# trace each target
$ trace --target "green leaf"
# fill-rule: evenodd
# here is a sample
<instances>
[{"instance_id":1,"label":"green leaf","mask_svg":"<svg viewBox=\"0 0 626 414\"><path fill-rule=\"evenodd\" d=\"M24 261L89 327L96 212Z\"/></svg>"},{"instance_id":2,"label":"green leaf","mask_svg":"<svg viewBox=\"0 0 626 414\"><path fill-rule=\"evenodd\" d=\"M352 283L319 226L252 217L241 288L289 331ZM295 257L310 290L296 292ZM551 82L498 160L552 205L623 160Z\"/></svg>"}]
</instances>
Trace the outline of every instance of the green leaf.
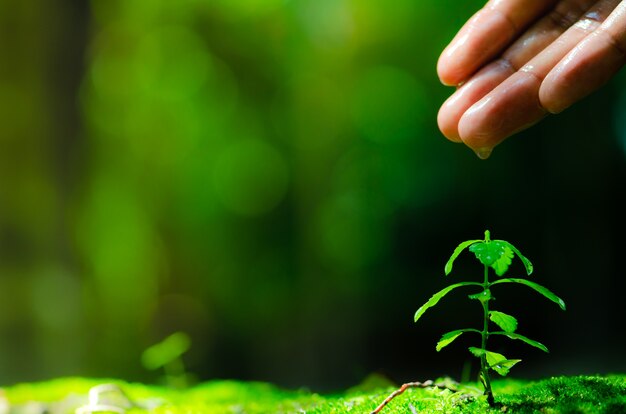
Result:
<instances>
[{"instance_id":1,"label":"green leaf","mask_svg":"<svg viewBox=\"0 0 626 414\"><path fill-rule=\"evenodd\" d=\"M483 349L474 347L468 347L469 351L475 356L480 358L482 356L487 352Z\"/></svg>"},{"instance_id":2,"label":"green leaf","mask_svg":"<svg viewBox=\"0 0 626 414\"><path fill-rule=\"evenodd\" d=\"M442 337L439 341L436 346L436 351L438 352L445 347L451 343L464 332L462 331L453 331L445 334Z\"/></svg>"},{"instance_id":3,"label":"green leaf","mask_svg":"<svg viewBox=\"0 0 626 414\"><path fill-rule=\"evenodd\" d=\"M466 332L475 332L480 334L481 332L475 329L460 329L462 330L457 330L445 333L439 341L436 346L436 351L438 352L445 347L454 341L458 337L462 334Z\"/></svg>"},{"instance_id":4,"label":"green leaf","mask_svg":"<svg viewBox=\"0 0 626 414\"><path fill-rule=\"evenodd\" d=\"M497 372L499 374L503 376L506 376L511 368L518 363L521 362L521 359L513 359L511 360L505 359L496 362L492 364L490 364L490 368Z\"/></svg>"},{"instance_id":5,"label":"green leaf","mask_svg":"<svg viewBox=\"0 0 626 414\"><path fill-rule=\"evenodd\" d=\"M504 355L494 352L485 350L486 357L487 363L491 369L495 370L499 375L506 376L511 368L516 364L521 361L520 359L508 360Z\"/></svg>"},{"instance_id":6,"label":"green leaf","mask_svg":"<svg viewBox=\"0 0 626 414\"><path fill-rule=\"evenodd\" d=\"M548 348L540 342L532 340L522 335L516 333L508 332L493 332L489 335L501 335L509 337L511 339L520 340L547 353L549 352Z\"/></svg>"},{"instance_id":7,"label":"green leaf","mask_svg":"<svg viewBox=\"0 0 626 414\"><path fill-rule=\"evenodd\" d=\"M550 300L556 303L560 306L562 310L566 310L566 306L564 301L552 292L546 288L536 283L529 281L525 279L517 278L507 278L505 279L501 279L493 282L491 285L502 283L516 283L525 285L535 290Z\"/></svg>"},{"instance_id":8,"label":"green leaf","mask_svg":"<svg viewBox=\"0 0 626 414\"><path fill-rule=\"evenodd\" d=\"M154 370L162 367L182 356L191 347L191 340L188 335L183 332L176 332L166 338L162 341L146 349L141 356L142 363L146 369Z\"/></svg>"},{"instance_id":9,"label":"green leaf","mask_svg":"<svg viewBox=\"0 0 626 414\"><path fill-rule=\"evenodd\" d=\"M517 328L518 324L516 318L502 312L496 311L489 311L489 317L491 321L492 321L501 328L507 333L513 333Z\"/></svg>"},{"instance_id":10,"label":"green leaf","mask_svg":"<svg viewBox=\"0 0 626 414\"><path fill-rule=\"evenodd\" d=\"M453 264L456 259L460 254L463 250L475 243L481 242L481 240L470 240L462 243L458 245L455 249L453 253L445 265L445 276L449 275L452 270Z\"/></svg>"},{"instance_id":11,"label":"green leaf","mask_svg":"<svg viewBox=\"0 0 626 414\"><path fill-rule=\"evenodd\" d=\"M502 254L498 260L493 263L492 267L498 276L504 275L508 269L512 262L514 255L513 251L507 246L505 245L501 248L503 249ZM491 242L494 243L496 242Z\"/></svg>"},{"instance_id":12,"label":"green leaf","mask_svg":"<svg viewBox=\"0 0 626 414\"><path fill-rule=\"evenodd\" d=\"M501 361L506 360L508 359L501 354L494 352L486 350L485 349L486 359L489 366L493 365Z\"/></svg>"},{"instance_id":13,"label":"green leaf","mask_svg":"<svg viewBox=\"0 0 626 414\"><path fill-rule=\"evenodd\" d=\"M434 306L438 303L441 298L442 298L451 291L459 287L466 286L482 286L482 284L475 282L461 282L447 287L436 293L423 305L419 308L415 314L414 321L417 322L421 316L425 313L425 311Z\"/></svg>"},{"instance_id":14,"label":"green leaf","mask_svg":"<svg viewBox=\"0 0 626 414\"><path fill-rule=\"evenodd\" d=\"M509 248L506 242L498 241L491 241L489 242L483 242L471 245L469 250L474 253L479 261L486 266L492 267L498 276L502 276L508 269L512 261L514 255L513 250Z\"/></svg>"},{"instance_id":15,"label":"green leaf","mask_svg":"<svg viewBox=\"0 0 626 414\"><path fill-rule=\"evenodd\" d=\"M533 270L533 266L530 260L521 254L521 252L514 246L510 243L502 240L497 240L498 242L502 242L516 254L522 262L525 267L527 274L528 275L532 274Z\"/></svg>"},{"instance_id":16,"label":"green leaf","mask_svg":"<svg viewBox=\"0 0 626 414\"><path fill-rule=\"evenodd\" d=\"M493 296L491 295L491 291L488 289L483 290L483 291L476 294L469 295L467 296L471 299L478 300L482 303L488 302L489 300L493 299Z\"/></svg>"},{"instance_id":17,"label":"green leaf","mask_svg":"<svg viewBox=\"0 0 626 414\"><path fill-rule=\"evenodd\" d=\"M516 364L522 360L520 359L515 359L511 360L507 359L504 355L494 352L479 348L474 347L470 347L469 350L473 355L480 358L485 356L486 358L487 365L501 375L506 376L511 368Z\"/></svg>"}]
</instances>

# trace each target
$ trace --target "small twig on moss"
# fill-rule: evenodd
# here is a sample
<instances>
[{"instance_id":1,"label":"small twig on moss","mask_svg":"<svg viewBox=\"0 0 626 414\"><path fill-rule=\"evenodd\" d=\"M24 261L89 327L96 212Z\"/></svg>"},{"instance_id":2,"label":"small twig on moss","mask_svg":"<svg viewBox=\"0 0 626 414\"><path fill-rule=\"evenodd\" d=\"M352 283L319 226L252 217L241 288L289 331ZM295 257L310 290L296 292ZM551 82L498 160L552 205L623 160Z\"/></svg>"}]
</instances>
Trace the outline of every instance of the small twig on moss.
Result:
<instances>
[{"instance_id":1,"label":"small twig on moss","mask_svg":"<svg viewBox=\"0 0 626 414\"><path fill-rule=\"evenodd\" d=\"M400 388L392 393L374 410L369 414L376 414L380 413L385 406L395 398L400 395L404 393L407 389L412 388L422 388L435 387L449 390L453 392L458 391L454 388L450 387L443 384L434 384L432 380L428 380L424 382L412 382L403 384Z\"/></svg>"}]
</instances>

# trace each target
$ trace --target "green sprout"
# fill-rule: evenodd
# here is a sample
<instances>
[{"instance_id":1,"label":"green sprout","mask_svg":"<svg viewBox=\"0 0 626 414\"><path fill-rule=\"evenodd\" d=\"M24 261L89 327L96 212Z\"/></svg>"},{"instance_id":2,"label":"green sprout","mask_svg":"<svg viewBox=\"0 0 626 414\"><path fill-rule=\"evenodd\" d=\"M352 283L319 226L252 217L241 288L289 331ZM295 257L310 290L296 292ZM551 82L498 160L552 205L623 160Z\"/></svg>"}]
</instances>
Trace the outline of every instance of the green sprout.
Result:
<instances>
[{"instance_id":1,"label":"green sprout","mask_svg":"<svg viewBox=\"0 0 626 414\"><path fill-rule=\"evenodd\" d=\"M171 388L185 388L188 384L188 377L182 359L182 355L188 351L191 345L191 341L188 335L182 332L176 332L158 343L147 348L143 353L141 359L143 366L149 370L157 370L162 368L165 373L165 381Z\"/></svg>"},{"instance_id":2,"label":"green sprout","mask_svg":"<svg viewBox=\"0 0 626 414\"><path fill-rule=\"evenodd\" d=\"M532 273L533 267L530 261L525 257L511 244L502 240L490 240L490 231L485 231L485 240L466 240L456 248L445 266L445 272L446 276L451 273L454 261L460 255L462 251L468 248L484 266L484 279L483 283L475 282L463 282L451 285L436 293L422 306L417 311L413 320L417 322L428 309L434 306L447 294L458 287L469 286L479 286L482 290L475 294L469 295L470 299L477 300L481 303L483 310L483 326L482 330L472 328L455 330L444 334L436 345L437 353L451 343L462 334L470 332L480 334L482 340L480 348L470 346L469 351L480 360L479 380L484 385L484 394L487 398L488 403L493 406L494 400L489 373L492 370L503 376L507 375L510 369L522 360L510 359L501 354L487 350L487 344L490 336L498 335L522 341L545 352L549 351L543 344L516 333L518 323L514 317L499 311L490 310L490 301L494 299L491 292L491 287L498 284L511 283L526 285L557 304L565 311L565 302L546 288L538 284L522 278L501 278L491 282L489 278L489 268L492 268L498 277L504 276L516 254L522 262L528 275ZM501 331L489 331L489 320L498 326Z\"/></svg>"}]
</instances>

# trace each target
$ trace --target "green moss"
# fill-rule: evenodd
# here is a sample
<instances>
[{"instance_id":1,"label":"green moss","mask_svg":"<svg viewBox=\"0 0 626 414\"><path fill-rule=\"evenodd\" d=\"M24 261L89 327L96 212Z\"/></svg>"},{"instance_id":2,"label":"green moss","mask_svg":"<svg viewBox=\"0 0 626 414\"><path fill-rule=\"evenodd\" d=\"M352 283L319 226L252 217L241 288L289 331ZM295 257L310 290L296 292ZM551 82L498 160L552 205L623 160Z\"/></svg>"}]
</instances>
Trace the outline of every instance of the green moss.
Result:
<instances>
[{"instance_id":1,"label":"green moss","mask_svg":"<svg viewBox=\"0 0 626 414\"><path fill-rule=\"evenodd\" d=\"M588 414L605 413L609 414L616 413L626 413L626 377L622 376L600 377L580 376L576 377L560 377L542 381L525 387L514 393L502 394L499 400L503 405L511 409L511 412L522 413L532 413L540 411L547 413Z\"/></svg>"},{"instance_id":2,"label":"green moss","mask_svg":"<svg viewBox=\"0 0 626 414\"><path fill-rule=\"evenodd\" d=\"M354 388L344 393L333 395L321 395L305 391L287 391L268 384L231 381L212 381L181 391L119 381L71 378L39 383L16 385L5 389L6 398L12 406L22 406L38 404L52 413L73 413L80 406L87 404L87 395L90 388L101 383L116 383L138 407L128 410L129 414L149 412L166 414L191 413L224 414L228 413L255 414L291 413L324 414L357 413L369 413L396 388L388 386L372 386L371 381L367 386ZM476 384L461 385L457 393L440 389L410 389L392 401L382 412L388 414L425 413L483 413L608 414L626 413L626 376L613 375L605 377L593 376L559 377L536 382L513 380L500 380L493 383L497 407L490 409Z\"/></svg>"}]
</instances>

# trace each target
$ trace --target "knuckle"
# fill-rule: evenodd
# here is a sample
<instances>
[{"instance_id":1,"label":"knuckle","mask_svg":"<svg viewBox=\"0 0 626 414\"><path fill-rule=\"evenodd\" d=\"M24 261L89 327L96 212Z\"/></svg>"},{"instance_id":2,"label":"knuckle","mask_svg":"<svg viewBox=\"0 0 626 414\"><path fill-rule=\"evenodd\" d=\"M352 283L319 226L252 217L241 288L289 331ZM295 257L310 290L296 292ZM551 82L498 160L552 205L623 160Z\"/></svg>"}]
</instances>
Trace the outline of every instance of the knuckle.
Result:
<instances>
[{"instance_id":1,"label":"knuckle","mask_svg":"<svg viewBox=\"0 0 626 414\"><path fill-rule=\"evenodd\" d=\"M548 19L554 26L563 31L567 30L570 27L575 24L578 19L579 15L570 10L562 11L557 8L552 11L548 14Z\"/></svg>"},{"instance_id":2,"label":"knuckle","mask_svg":"<svg viewBox=\"0 0 626 414\"><path fill-rule=\"evenodd\" d=\"M599 32L603 34L608 45L610 47L616 51L622 57L626 56L626 44L613 33L608 30L602 30Z\"/></svg>"},{"instance_id":3,"label":"knuckle","mask_svg":"<svg viewBox=\"0 0 626 414\"><path fill-rule=\"evenodd\" d=\"M587 11L588 1L572 0L574 1L568 1L560 2L548 15L549 21L556 27L564 31L575 24L583 14Z\"/></svg>"}]
</instances>

